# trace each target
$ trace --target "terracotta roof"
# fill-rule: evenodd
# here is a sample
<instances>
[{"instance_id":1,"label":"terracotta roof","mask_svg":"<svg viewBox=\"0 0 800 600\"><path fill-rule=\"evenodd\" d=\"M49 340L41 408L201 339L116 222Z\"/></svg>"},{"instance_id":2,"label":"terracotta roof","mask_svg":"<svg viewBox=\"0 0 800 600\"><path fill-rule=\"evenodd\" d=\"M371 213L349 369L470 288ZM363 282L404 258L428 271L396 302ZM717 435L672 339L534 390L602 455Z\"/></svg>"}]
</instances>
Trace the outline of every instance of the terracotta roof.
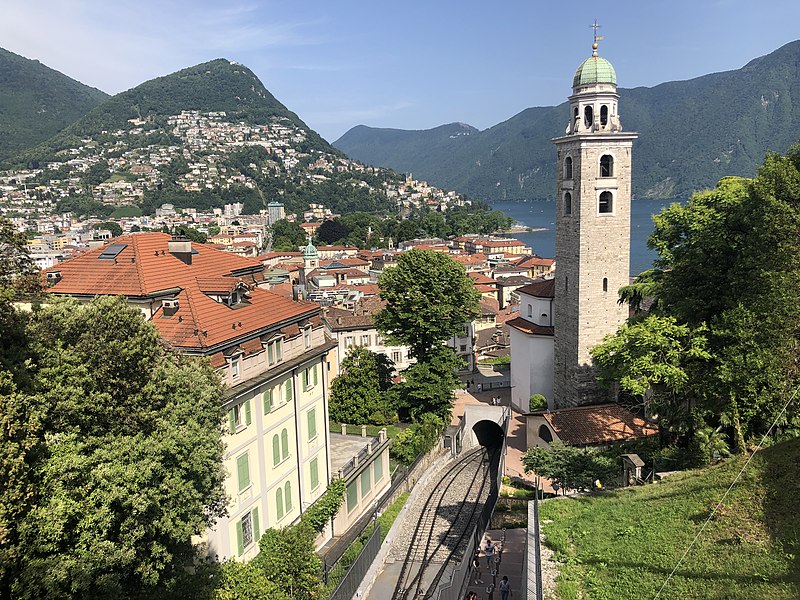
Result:
<instances>
[{"instance_id":1,"label":"terracotta roof","mask_svg":"<svg viewBox=\"0 0 800 600\"><path fill-rule=\"evenodd\" d=\"M483 315L496 315L499 310L499 304L497 300L493 298L482 298L479 302L480 309Z\"/></svg>"},{"instance_id":2,"label":"terracotta roof","mask_svg":"<svg viewBox=\"0 0 800 600\"><path fill-rule=\"evenodd\" d=\"M47 289L50 293L70 294L144 296L172 288L183 287L183 282L200 277L216 277L230 275L235 271L258 272L264 268L259 260L239 256L201 244L192 243L192 264L188 265L169 252L168 245L171 235L163 233L143 233L117 237L108 245L87 252L44 271L44 273L59 271L62 279ZM112 258L99 258L105 253L118 249L124 245Z\"/></svg>"},{"instance_id":3,"label":"terracotta roof","mask_svg":"<svg viewBox=\"0 0 800 600\"><path fill-rule=\"evenodd\" d=\"M550 267L555 263L555 260L551 258L544 258L536 256L526 256L519 259L515 264L516 266L525 267L539 266Z\"/></svg>"},{"instance_id":4,"label":"terracotta roof","mask_svg":"<svg viewBox=\"0 0 800 600\"><path fill-rule=\"evenodd\" d=\"M517 289L517 293L524 293L531 296L541 298L555 298L555 279L543 279L521 287Z\"/></svg>"},{"instance_id":5,"label":"terracotta roof","mask_svg":"<svg viewBox=\"0 0 800 600\"><path fill-rule=\"evenodd\" d=\"M202 350L238 338L244 341L251 339L270 327L304 315L310 316L319 311L319 306L310 302L298 302L275 293L257 288L249 290L250 300L232 307L214 300L201 290L198 283L187 283L185 288L177 295L179 306L175 313L168 316L160 309L153 315L153 322L161 335L175 346L185 349Z\"/></svg>"},{"instance_id":6,"label":"terracotta roof","mask_svg":"<svg viewBox=\"0 0 800 600\"><path fill-rule=\"evenodd\" d=\"M552 336L554 335L554 326L544 326L538 325L522 317L517 317L506 321L507 325L516 329L524 333L533 335Z\"/></svg>"},{"instance_id":7,"label":"terracotta roof","mask_svg":"<svg viewBox=\"0 0 800 600\"><path fill-rule=\"evenodd\" d=\"M656 427L617 404L605 404L556 410L540 414L547 420L562 442L572 445L595 445L618 441L630 440L655 435L659 432Z\"/></svg>"}]
</instances>

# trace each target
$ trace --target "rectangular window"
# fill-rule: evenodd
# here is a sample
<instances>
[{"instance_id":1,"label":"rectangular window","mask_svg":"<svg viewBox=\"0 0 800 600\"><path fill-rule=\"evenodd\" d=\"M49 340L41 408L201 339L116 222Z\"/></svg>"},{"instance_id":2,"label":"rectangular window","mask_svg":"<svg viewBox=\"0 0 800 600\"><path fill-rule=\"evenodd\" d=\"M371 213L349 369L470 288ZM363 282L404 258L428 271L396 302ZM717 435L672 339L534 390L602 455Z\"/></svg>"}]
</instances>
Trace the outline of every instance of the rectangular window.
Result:
<instances>
[{"instance_id":1,"label":"rectangular window","mask_svg":"<svg viewBox=\"0 0 800 600\"><path fill-rule=\"evenodd\" d=\"M310 463L310 475L311 489L314 490L318 488L319 484L318 459L314 458Z\"/></svg>"},{"instance_id":2,"label":"rectangular window","mask_svg":"<svg viewBox=\"0 0 800 600\"><path fill-rule=\"evenodd\" d=\"M309 374L310 376L309 370L307 367L303 372L302 379L303 377L303 386L304 390L308 390L310 387L310 379Z\"/></svg>"},{"instance_id":3,"label":"rectangular window","mask_svg":"<svg viewBox=\"0 0 800 600\"><path fill-rule=\"evenodd\" d=\"M362 335L361 338L361 345L364 346L370 346L371 336L369 335Z\"/></svg>"},{"instance_id":4,"label":"rectangular window","mask_svg":"<svg viewBox=\"0 0 800 600\"><path fill-rule=\"evenodd\" d=\"M271 343L267 345L268 360L268 364L271 365L275 364L274 351L274 344Z\"/></svg>"},{"instance_id":5,"label":"rectangular window","mask_svg":"<svg viewBox=\"0 0 800 600\"><path fill-rule=\"evenodd\" d=\"M375 341L375 345L378 346L383 346L384 344L384 340L381 336L377 335L376 336Z\"/></svg>"},{"instance_id":6,"label":"rectangular window","mask_svg":"<svg viewBox=\"0 0 800 600\"><path fill-rule=\"evenodd\" d=\"M255 521L257 521L257 509L255 509L251 512L245 513L239 523L237 523L237 545L238 555L241 556L246 548L247 549L255 541L254 530Z\"/></svg>"},{"instance_id":7,"label":"rectangular window","mask_svg":"<svg viewBox=\"0 0 800 600\"><path fill-rule=\"evenodd\" d=\"M398 351L394 351L393 350L391 358L394 363L399 363L401 360L401 353Z\"/></svg>"},{"instance_id":8,"label":"rectangular window","mask_svg":"<svg viewBox=\"0 0 800 600\"><path fill-rule=\"evenodd\" d=\"M251 424L250 400L242 404L237 404L228 411L229 433L233 434L246 424Z\"/></svg>"},{"instance_id":9,"label":"rectangular window","mask_svg":"<svg viewBox=\"0 0 800 600\"><path fill-rule=\"evenodd\" d=\"M303 332L304 346L306 348L310 348L311 344L311 327L306 327Z\"/></svg>"},{"instance_id":10,"label":"rectangular window","mask_svg":"<svg viewBox=\"0 0 800 600\"><path fill-rule=\"evenodd\" d=\"M374 477L373 478L376 483L382 479L383 475L383 461L381 455L373 464Z\"/></svg>"},{"instance_id":11,"label":"rectangular window","mask_svg":"<svg viewBox=\"0 0 800 600\"><path fill-rule=\"evenodd\" d=\"M281 360L282 362L282 343L281 339L279 339L275 341L275 347L276 361L280 362Z\"/></svg>"},{"instance_id":12,"label":"rectangular window","mask_svg":"<svg viewBox=\"0 0 800 600\"><path fill-rule=\"evenodd\" d=\"M313 386L317 386L318 384L318 366L314 364L313 371Z\"/></svg>"},{"instance_id":13,"label":"rectangular window","mask_svg":"<svg viewBox=\"0 0 800 600\"><path fill-rule=\"evenodd\" d=\"M307 416L308 436L309 442L317 438L316 415L315 407L308 411Z\"/></svg>"},{"instance_id":14,"label":"rectangular window","mask_svg":"<svg viewBox=\"0 0 800 600\"><path fill-rule=\"evenodd\" d=\"M353 336L346 336L344 342L344 346L345 348L349 348L353 346L355 341Z\"/></svg>"},{"instance_id":15,"label":"rectangular window","mask_svg":"<svg viewBox=\"0 0 800 600\"><path fill-rule=\"evenodd\" d=\"M240 375L240 371L239 358L237 357L231 359L231 376L233 380L238 379Z\"/></svg>"},{"instance_id":16,"label":"rectangular window","mask_svg":"<svg viewBox=\"0 0 800 600\"><path fill-rule=\"evenodd\" d=\"M368 468L362 472L360 476L361 484L361 493L362 497L366 496L370 492L371 486L370 469Z\"/></svg>"},{"instance_id":17,"label":"rectangular window","mask_svg":"<svg viewBox=\"0 0 800 600\"><path fill-rule=\"evenodd\" d=\"M267 344L267 348L268 362L269 366L271 366L282 361L282 349L281 340L277 339Z\"/></svg>"},{"instance_id":18,"label":"rectangular window","mask_svg":"<svg viewBox=\"0 0 800 600\"><path fill-rule=\"evenodd\" d=\"M238 457L237 460L238 488L240 493L250 485L249 457L249 453L246 453Z\"/></svg>"},{"instance_id":19,"label":"rectangular window","mask_svg":"<svg viewBox=\"0 0 800 600\"><path fill-rule=\"evenodd\" d=\"M358 502L358 492L355 480L347 486L346 496L347 506L348 513L352 511L356 506Z\"/></svg>"},{"instance_id":20,"label":"rectangular window","mask_svg":"<svg viewBox=\"0 0 800 600\"><path fill-rule=\"evenodd\" d=\"M460 351L462 352L466 352L467 346L462 344L461 346L460 344Z\"/></svg>"}]
</instances>

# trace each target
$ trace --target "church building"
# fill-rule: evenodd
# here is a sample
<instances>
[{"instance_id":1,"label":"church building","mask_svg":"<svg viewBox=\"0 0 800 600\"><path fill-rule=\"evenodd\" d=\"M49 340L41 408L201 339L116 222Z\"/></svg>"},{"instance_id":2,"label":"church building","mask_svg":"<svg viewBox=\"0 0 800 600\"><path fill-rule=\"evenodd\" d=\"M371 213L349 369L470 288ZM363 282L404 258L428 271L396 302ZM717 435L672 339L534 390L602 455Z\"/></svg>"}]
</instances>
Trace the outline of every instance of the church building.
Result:
<instances>
[{"instance_id":1,"label":"church building","mask_svg":"<svg viewBox=\"0 0 800 600\"><path fill-rule=\"evenodd\" d=\"M536 311L520 312L515 336L519 343L512 338L512 380L526 383L512 389L512 403L518 411L527 412L529 395L544 394L551 410L611 401L609 392L597 382L589 351L626 321L628 308L618 303L618 290L629 283L632 145L638 134L624 131L620 120L615 70L609 61L599 55L596 35L592 53L578 68L573 79L573 91L569 99L569 121L564 135L553 140L557 150L556 263L553 310L546 311L548 324L552 324L552 365L543 365L541 358L530 354L548 341L539 321L545 318Z\"/></svg>"}]
</instances>

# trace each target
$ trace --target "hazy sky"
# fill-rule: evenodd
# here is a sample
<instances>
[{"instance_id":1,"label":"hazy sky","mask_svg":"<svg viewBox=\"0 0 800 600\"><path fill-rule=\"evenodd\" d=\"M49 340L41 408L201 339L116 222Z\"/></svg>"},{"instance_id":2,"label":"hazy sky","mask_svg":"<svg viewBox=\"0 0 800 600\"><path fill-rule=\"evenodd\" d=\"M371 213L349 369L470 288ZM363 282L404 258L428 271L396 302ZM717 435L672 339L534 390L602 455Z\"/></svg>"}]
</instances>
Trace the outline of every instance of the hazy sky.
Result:
<instances>
[{"instance_id":1,"label":"hazy sky","mask_svg":"<svg viewBox=\"0 0 800 600\"><path fill-rule=\"evenodd\" d=\"M378 0L220 2L153 0L3 0L0 9L0 47L39 61L91 86L113 94L184 67L220 57L236 60L251 68L275 96L330 142L357 124L419 130L458 120L483 129L505 120L528 107L558 104L569 94L573 71L591 51L593 19L602 24L600 53L614 64L621 87L646 86L736 68L799 37L800 0L643 0L591 2L542 0L510 1L437 0L394 2Z\"/></svg>"}]
</instances>

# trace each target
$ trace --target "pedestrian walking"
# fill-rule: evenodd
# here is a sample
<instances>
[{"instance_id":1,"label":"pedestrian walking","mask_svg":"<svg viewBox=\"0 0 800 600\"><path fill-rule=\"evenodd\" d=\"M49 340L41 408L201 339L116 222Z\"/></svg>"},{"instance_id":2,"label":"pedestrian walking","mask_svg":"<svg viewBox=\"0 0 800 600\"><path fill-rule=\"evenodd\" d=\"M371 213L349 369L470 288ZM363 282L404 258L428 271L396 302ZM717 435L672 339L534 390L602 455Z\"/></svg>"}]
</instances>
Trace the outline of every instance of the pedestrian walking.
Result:
<instances>
[{"instance_id":1,"label":"pedestrian walking","mask_svg":"<svg viewBox=\"0 0 800 600\"><path fill-rule=\"evenodd\" d=\"M481 569L479 557L479 553L476 553L473 559L472 565L474 573L474 582L477 586L477 584L482 584L485 582L481 578Z\"/></svg>"},{"instance_id":2,"label":"pedestrian walking","mask_svg":"<svg viewBox=\"0 0 800 600\"><path fill-rule=\"evenodd\" d=\"M511 590L507 575L503 577L499 584L498 588L501 596L501 600L508 600L511 594Z\"/></svg>"},{"instance_id":3,"label":"pedestrian walking","mask_svg":"<svg viewBox=\"0 0 800 600\"><path fill-rule=\"evenodd\" d=\"M484 553L486 557L487 561L487 566L491 571L492 564L492 560L494 556L495 550L495 543L487 536L484 546Z\"/></svg>"},{"instance_id":4,"label":"pedestrian walking","mask_svg":"<svg viewBox=\"0 0 800 600\"><path fill-rule=\"evenodd\" d=\"M476 593L477 592L471 591L467 593L466 600L478 600L478 597Z\"/></svg>"}]
</instances>

